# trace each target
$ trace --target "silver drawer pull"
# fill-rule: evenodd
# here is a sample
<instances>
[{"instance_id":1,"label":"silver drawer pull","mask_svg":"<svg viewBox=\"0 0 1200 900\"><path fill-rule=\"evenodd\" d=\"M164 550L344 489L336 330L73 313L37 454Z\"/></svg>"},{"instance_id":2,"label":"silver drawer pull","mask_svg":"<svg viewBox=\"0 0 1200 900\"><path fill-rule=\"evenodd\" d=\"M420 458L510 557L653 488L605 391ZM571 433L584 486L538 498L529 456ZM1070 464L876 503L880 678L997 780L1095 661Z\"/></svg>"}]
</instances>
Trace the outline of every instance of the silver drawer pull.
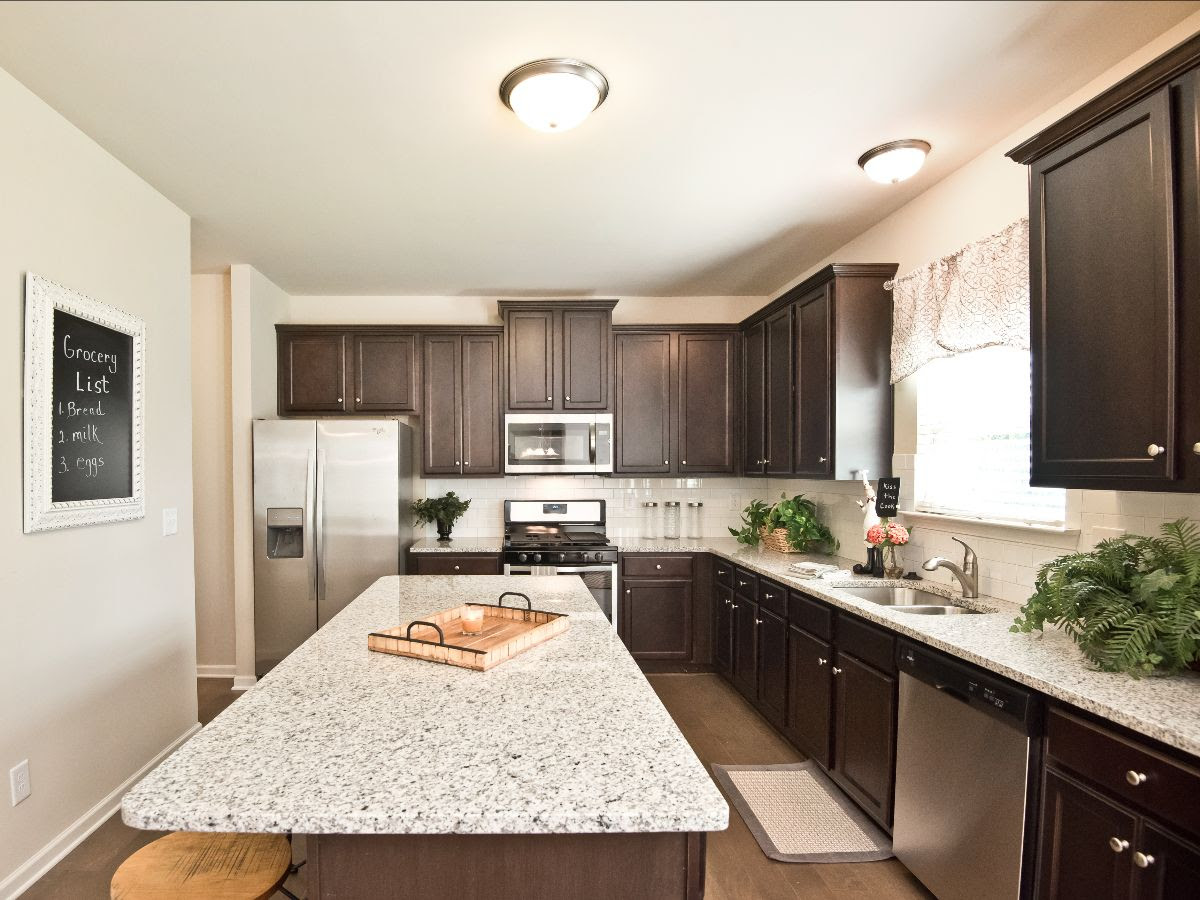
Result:
<instances>
[{"instance_id":1,"label":"silver drawer pull","mask_svg":"<svg viewBox=\"0 0 1200 900\"><path fill-rule=\"evenodd\" d=\"M1154 864L1156 858L1152 855L1143 853L1139 851L1134 853L1133 858L1133 862L1137 867L1145 869Z\"/></svg>"},{"instance_id":2,"label":"silver drawer pull","mask_svg":"<svg viewBox=\"0 0 1200 900\"><path fill-rule=\"evenodd\" d=\"M1198 443L1193 444L1192 450L1195 455L1200 455L1200 442L1196 442Z\"/></svg>"},{"instance_id":3,"label":"silver drawer pull","mask_svg":"<svg viewBox=\"0 0 1200 900\"><path fill-rule=\"evenodd\" d=\"M829 663L826 658L822 658L818 657L817 662L819 666L823 666Z\"/></svg>"},{"instance_id":4,"label":"silver drawer pull","mask_svg":"<svg viewBox=\"0 0 1200 900\"><path fill-rule=\"evenodd\" d=\"M760 625L764 622L760 619L755 619L755 623L756 625Z\"/></svg>"},{"instance_id":5,"label":"silver drawer pull","mask_svg":"<svg viewBox=\"0 0 1200 900\"><path fill-rule=\"evenodd\" d=\"M717 570L717 575L722 576L726 575L728 571L722 570Z\"/></svg>"},{"instance_id":6,"label":"silver drawer pull","mask_svg":"<svg viewBox=\"0 0 1200 900\"><path fill-rule=\"evenodd\" d=\"M736 604L731 604L731 608L736 610L738 607L738 605Z\"/></svg>"},{"instance_id":7,"label":"silver drawer pull","mask_svg":"<svg viewBox=\"0 0 1200 900\"><path fill-rule=\"evenodd\" d=\"M1121 853L1129 847L1129 841L1114 836L1109 838L1108 844L1111 850L1115 853Z\"/></svg>"},{"instance_id":8,"label":"silver drawer pull","mask_svg":"<svg viewBox=\"0 0 1200 900\"><path fill-rule=\"evenodd\" d=\"M460 566L458 565L454 565L453 568L455 571L459 571L460 570Z\"/></svg>"},{"instance_id":9,"label":"silver drawer pull","mask_svg":"<svg viewBox=\"0 0 1200 900\"><path fill-rule=\"evenodd\" d=\"M836 666L831 668L832 674L836 676L842 673L844 670Z\"/></svg>"},{"instance_id":10,"label":"silver drawer pull","mask_svg":"<svg viewBox=\"0 0 1200 900\"><path fill-rule=\"evenodd\" d=\"M774 599L774 595L769 593L765 593L764 596L767 599Z\"/></svg>"},{"instance_id":11,"label":"silver drawer pull","mask_svg":"<svg viewBox=\"0 0 1200 900\"><path fill-rule=\"evenodd\" d=\"M1147 778L1146 774L1132 770L1128 770L1125 774L1125 779L1131 786L1138 786L1146 782Z\"/></svg>"},{"instance_id":12,"label":"silver drawer pull","mask_svg":"<svg viewBox=\"0 0 1200 900\"><path fill-rule=\"evenodd\" d=\"M739 586L746 586L748 583L744 581L739 580L738 583Z\"/></svg>"},{"instance_id":13,"label":"silver drawer pull","mask_svg":"<svg viewBox=\"0 0 1200 900\"><path fill-rule=\"evenodd\" d=\"M1153 458L1165 453L1165 449L1163 446L1152 443L1147 448L1147 455Z\"/></svg>"},{"instance_id":14,"label":"silver drawer pull","mask_svg":"<svg viewBox=\"0 0 1200 900\"><path fill-rule=\"evenodd\" d=\"M662 565L660 564L656 564L655 568L657 569L655 570L660 570L662 569Z\"/></svg>"}]
</instances>

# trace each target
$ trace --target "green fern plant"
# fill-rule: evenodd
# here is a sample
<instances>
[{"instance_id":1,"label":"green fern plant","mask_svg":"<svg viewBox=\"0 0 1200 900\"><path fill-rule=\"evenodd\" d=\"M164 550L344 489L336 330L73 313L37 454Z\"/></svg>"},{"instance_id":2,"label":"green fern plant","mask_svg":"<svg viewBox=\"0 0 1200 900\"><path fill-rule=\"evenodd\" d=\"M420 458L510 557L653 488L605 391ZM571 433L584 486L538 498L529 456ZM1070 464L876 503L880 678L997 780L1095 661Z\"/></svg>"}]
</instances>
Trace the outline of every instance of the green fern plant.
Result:
<instances>
[{"instance_id":1,"label":"green fern plant","mask_svg":"<svg viewBox=\"0 0 1200 900\"><path fill-rule=\"evenodd\" d=\"M1182 519L1163 525L1161 537L1131 537L1102 541L1093 551L1066 555L1041 566L1035 582L1035 593L1023 607L1010 631L1026 633L1043 629L1046 623L1062 628L1101 670L1139 675L1153 672L1167 674L1177 673L1200 660L1200 526Z\"/></svg>"},{"instance_id":2,"label":"green fern plant","mask_svg":"<svg viewBox=\"0 0 1200 900\"><path fill-rule=\"evenodd\" d=\"M829 528L819 520L817 507L814 501L800 493L789 499L785 492L774 505L770 506L759 500L754 500L742 511L743 529L728 528L730 532L739 542L756 547L761 541L761 529L773 530L780 527L786 530L788 543L793 549L806 551L821 548L830 553L838 552L839 544Z\"/></svg>"}]
</instances>

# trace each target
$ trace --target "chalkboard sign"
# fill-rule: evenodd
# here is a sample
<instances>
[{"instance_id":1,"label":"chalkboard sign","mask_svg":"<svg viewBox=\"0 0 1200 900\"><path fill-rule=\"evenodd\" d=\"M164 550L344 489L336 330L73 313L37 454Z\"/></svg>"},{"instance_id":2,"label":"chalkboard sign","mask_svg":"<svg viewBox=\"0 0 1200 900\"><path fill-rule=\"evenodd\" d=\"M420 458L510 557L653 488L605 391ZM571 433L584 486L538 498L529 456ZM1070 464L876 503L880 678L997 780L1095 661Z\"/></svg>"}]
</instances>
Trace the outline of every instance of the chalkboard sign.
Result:
<instances>
[{"instance_id":1,"label":"chalkboard sign","mask_svg":"<svg viewBox=\"0 0 1200 900\"><path fill-rule=\"evenodd\" d=\"M135 317L30 273L26 276L25 431L25 532L137 518L144 516L142 438L144 323Z\"/></svg>"},{"instance_id":2,"label":"chalkboard sign","mask_svg":"<svg viewBox=\"0 0 1200 900\"><path fill-rule=\"evenodd\" d=\"M55 308L53 315L54 334L52 436L54 451L51 498L55 502L131 497L132 493L132 390L131 371L133 343L132 336Z\"/></svg>"},{"instance_id":3,"label":"chalkboard sign","mask_svg":"<svg viewBox=\"0 0 1200 900\"><path fill-rule=\"evenodd\" d=\"M875 506L877 514L882 517L892 517L898 514L900 487L900 478L882 478L877 481L876 500Z\"/></svg>"}]
</instances>

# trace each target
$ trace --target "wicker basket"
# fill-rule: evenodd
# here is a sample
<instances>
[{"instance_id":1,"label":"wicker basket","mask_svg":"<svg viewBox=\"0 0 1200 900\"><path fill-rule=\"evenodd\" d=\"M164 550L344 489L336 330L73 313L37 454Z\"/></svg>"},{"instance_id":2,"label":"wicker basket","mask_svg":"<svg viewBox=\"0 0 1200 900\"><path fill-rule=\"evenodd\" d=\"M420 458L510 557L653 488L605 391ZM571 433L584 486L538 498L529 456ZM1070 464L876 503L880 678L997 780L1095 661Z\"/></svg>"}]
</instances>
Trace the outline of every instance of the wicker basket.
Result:
<instances>
[{"instance_id":1,"label":"wicker basket","mask_svg":"<svg viewBox=\"0 0 1200 900\"><path fill-rule=\"evenodd\" d=\"M762 545L769 550L784 553L802 553L807 551L792 548L787 539L787 530L783 528L778 528L769 531L766 527L762 527L759 531Z\"/></svg>"}]
</instances>

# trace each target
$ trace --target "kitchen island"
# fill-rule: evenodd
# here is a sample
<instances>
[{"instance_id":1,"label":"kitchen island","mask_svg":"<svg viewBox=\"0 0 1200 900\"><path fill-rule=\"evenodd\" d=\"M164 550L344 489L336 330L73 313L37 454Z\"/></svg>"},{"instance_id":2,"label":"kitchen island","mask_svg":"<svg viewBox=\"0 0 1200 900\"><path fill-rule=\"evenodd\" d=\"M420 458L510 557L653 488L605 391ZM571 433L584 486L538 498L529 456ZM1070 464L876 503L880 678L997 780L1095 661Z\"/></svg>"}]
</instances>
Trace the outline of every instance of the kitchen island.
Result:
<instances>
[{"instance_id":1,"label":"kitchen island","mask_svg":"<svg viewBox=\"0 0 1200 900\"><path fill-rule=\"evenodd\" d=\"M125 796L122 817L132 827L166 830L300 833L308 835L308 898L470 897L699 897L703 895L704 834L728 826L726 802L579 579L527 576L396 576L380 579ZM529 594L535 608L568 614L568 632L486 673L367 651L367 635L466 601L492 602L507 589Z\"/></svg>"}]
</instances>

